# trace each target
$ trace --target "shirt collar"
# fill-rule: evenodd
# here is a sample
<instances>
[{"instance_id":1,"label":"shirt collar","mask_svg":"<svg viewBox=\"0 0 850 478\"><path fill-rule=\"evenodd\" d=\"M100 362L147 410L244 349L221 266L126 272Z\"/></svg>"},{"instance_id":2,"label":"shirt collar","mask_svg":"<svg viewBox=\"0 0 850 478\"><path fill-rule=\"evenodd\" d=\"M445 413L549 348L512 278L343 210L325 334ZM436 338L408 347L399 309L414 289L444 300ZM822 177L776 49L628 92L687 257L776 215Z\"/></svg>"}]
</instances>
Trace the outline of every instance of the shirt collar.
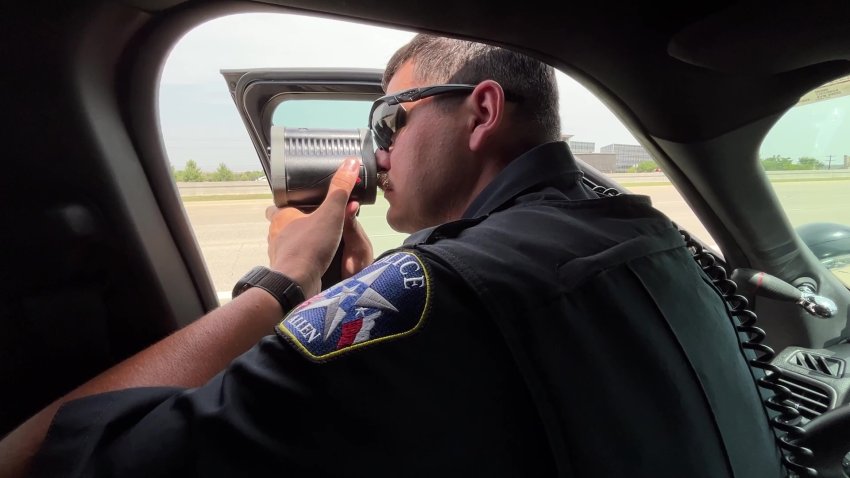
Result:
<instances>
[{"instance_id":1,"label":"shirt collar","mask_svg":"<svg viewBox=\"0 0 850 478\"><path fill-rule=\"evenodd\" d=\"M575 184L583 175L565 142L561 141L554 141L537 146L512 161L492 180L472 202L463 215L463 220L489 214L524 191L534 186L544 183L551 184L555 182L562 183L567 188Z\"/></svg>"}]
</instances>

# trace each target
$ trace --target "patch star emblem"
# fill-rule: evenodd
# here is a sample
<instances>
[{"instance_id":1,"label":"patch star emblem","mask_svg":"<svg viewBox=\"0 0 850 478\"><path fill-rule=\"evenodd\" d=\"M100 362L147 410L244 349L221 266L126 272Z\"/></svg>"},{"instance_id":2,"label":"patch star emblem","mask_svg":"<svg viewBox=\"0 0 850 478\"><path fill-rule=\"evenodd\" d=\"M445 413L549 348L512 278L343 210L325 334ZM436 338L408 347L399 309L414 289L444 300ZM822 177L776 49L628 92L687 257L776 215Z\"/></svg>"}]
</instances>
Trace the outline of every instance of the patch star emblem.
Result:
<instances>
[{"instance_id":1,"label":"patch star emblem","mask_svg":"<svg viewBox=\"0 0 850 478\"><path fill-rule=\"evenodd\" d=\"M311 360L325 360L356 347L405 335L417 329L426 315L430 301L430 278L424 264L416 254L409 252L396 252L377 261L353 277L334 286L306 301L287 315L277 326L278 333L292 343Z\"/></svg>"}]
</instances>

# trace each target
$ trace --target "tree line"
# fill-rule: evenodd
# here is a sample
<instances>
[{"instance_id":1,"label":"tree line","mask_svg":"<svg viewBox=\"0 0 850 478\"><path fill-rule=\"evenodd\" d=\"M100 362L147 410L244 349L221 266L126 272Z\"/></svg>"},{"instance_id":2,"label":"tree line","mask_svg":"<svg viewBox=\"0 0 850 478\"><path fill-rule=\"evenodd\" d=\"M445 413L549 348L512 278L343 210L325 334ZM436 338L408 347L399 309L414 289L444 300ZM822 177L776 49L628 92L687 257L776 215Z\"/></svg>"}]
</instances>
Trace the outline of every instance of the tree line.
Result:
<instances>
[{"instance_id":1,"label":"tree line","mask_svg":"<svg viewBox=\"0 0 850 478\"><path fill-rule=\"evenodd\" d=\"M183 170L178 170L171 166L171 172L173 179L177 182L203 182L236 181L254 181L266 175L263 171L251 171L235 172L228 168L226 164L220 163L216 170L211 172L203 171L194 160L188 160Z\"/></svg>"},{"instance_id":2,"label":"tree line","mask_svg":"<svg viewBox=\"0 0 850 478\"><path fill-rule=\"evenodd\" d=\"M760 159L764 169L767 171L790 170L814 170L839 169L844 167L844 159L836 156L831 162L821 160L811 157L800 157L795 161L788 157L784 157L777 155Z\"/></svg>"},{"instance_id":3,"label":"tree line","mask_svg":"<svg viewBox=\"0 0 850 478\"><path fill-rule=\"evenodd\" d=\"M811 157L801 157L794 161L789 157L783 157L779 155L775 155L767 158L760 158L761 163L765 171L800 170L816 170L841 169L845 167L844 158L837 156L833 157L831 162L818 159ZM643 161L627 170L632 173L657 171L658 165L653 161Z\"/></svg>"}]
</instances>

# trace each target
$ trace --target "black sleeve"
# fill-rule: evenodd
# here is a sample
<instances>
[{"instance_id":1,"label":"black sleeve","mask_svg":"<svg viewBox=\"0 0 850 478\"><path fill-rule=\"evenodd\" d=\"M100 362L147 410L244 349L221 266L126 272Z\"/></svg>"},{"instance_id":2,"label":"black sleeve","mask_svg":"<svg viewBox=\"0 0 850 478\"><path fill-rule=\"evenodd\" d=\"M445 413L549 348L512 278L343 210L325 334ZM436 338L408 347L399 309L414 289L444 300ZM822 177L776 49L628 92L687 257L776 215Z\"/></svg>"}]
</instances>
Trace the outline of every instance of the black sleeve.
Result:
<instances>
[{"instance_id":1,"label":"black sleeve","mask_svg":"<svg viewBox=\"0 0 850 478\"><path fill-rule=\"evenodd\" d=\"M68 402L60 408L49 429L44 444L38 454L30 476L42 477L105 476L111 473L109 463L110 445L127 437L127 430L133 430L136 437L153 416L168 417L157 424L156 440L149 440L148 444L160 448L159 452L137 448L140 459L143 455L159 461L163 454L184 453L181 449L188 440L185 417L178 411L169 409L174 406L176 397L183 393L181 389L165 387L152 387L123 390L86 397ZM160 461L160 472L169 469L177 474L177 469ZM127 463L132 467L136 463Z\"/></svg>"},{"instance_id":2,"label":"black sleeve","mask_svg":"<svg viewBox=\"0 0 850 478\"><path fill-rule=\"evenodd\" d=\"M268 336L203 387L192 389L145 388L108 393L70 402L60 409L37 460L35 476L100 476L141 477L168 476L435 476L440 475L539 476L552 466L548 446L543 439L538 416L498 332L468 287L433 258L425 258L429 264L433 306L416 333L382 341L318 363L281 336Z\"/></svg>"}]
</instances>

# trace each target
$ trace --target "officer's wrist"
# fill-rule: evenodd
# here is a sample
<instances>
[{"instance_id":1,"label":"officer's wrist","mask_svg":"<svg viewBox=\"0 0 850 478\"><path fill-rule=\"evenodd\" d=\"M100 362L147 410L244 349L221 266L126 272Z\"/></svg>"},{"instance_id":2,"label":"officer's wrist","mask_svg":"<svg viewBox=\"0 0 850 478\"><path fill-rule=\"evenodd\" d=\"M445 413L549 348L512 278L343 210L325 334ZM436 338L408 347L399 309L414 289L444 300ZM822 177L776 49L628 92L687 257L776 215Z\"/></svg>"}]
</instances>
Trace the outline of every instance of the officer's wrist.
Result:
<instances>
[{"instance_id":1,"label":"officer's wrist","mask_svg":"<svg viewBox=\"0 0 850 478\"><path fill-rule=\"evenodd\" d=\"M251 288L240 295L238 299L242 300L258 313L262 317L270 317L276 324L287 311L284 311L279 301L267 291L260 288Z\"/></svg>"},{"instance_id":2,"label":"officer's wrist","mask_svg":"<svg viewBox=\"0 0 850 478\"><path fill-rule=\"evenodd\" d=\"M239 317L241 321L238 327L238 334L243 338L248 337L252 340L256 341L269 334L286 315L287 311L283 311L279 302L265 290L256 287L247 290L231 301L228 305L236 308L230 309L235 316L231 316L231 320L235 317Z\"/></svg>"},{"instance_id":3,"label":"officer's wrist","mask_svg":"<svg viewBox=\"0 0 850 478\"><path fill-rule=\"evenodd\" d=\"M277 266L273 264L270 268L273 271L279 272L294 281L300 288L306 298L313 296L319 292L321 281L321 273L309 270L307 268L290 265L285 265Z\"/></svg>"},{"instance_id":4,"label":"officer's wrist","mask_svg":"<svg viewBox=\"0 0 850 478\"><path fill-rule=\"evenodd\" d=\"M262 290L277 302L281 312L286 313L304 301L305 297L301 288L297 281L282 273L263 266L256 266L239 279L232 290L232 298L236 298L247 291L254 289Z\"/></svg>"}]
</instances>

